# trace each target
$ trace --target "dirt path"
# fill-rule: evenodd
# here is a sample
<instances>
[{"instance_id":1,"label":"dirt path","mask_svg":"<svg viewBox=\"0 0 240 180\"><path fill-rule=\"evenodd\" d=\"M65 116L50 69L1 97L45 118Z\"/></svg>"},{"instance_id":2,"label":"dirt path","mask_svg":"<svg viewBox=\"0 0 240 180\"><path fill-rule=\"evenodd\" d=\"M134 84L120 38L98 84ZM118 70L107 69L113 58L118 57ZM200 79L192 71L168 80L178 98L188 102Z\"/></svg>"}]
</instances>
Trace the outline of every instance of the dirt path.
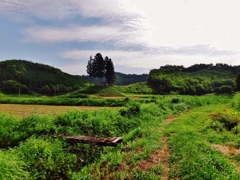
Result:
<instances>
[{"instance_id":1,"label":"dirt path","mask_svg":"<svg viewBox=\"0 0 240 180\"><path fill-rule=\"evenodd\" d=\"M170 151L168 145L168 138L164 137L163 136L160 140L162 144L161 148L151 154L150 158L143 160L138 163L137 168L141 169L142 170L148 170L152 167L154 166L161 165L161 172L160 179L163 180L169 180L169 169L170 171L169 164L169 160ZM171 116L164 120L164 124L166 125L171 123L177 117L173 116Z\"/></svg>"},{"instance_id":2,"label":"dirt path","mask_svg":"<svg viewBox=\"0 0 240 180\"><path fill-rule=\"evenodd\" d=\"M161 140L162 144L163 142L162 149L160 150L160 154L161 152L162 156L160 156L160 161L163 167L163 172L161 176L160 177L161 180L168 180L169 178L169 169L170 171L169 164L169 159L168 161L170 154L170 150L168 146L168 139L165 137L164 136ZM172 121L176 119L176 117L175 116L171 116L166 119L165 119L164 123L167 125L171 123Z\"/></svg>"}]
</instances>

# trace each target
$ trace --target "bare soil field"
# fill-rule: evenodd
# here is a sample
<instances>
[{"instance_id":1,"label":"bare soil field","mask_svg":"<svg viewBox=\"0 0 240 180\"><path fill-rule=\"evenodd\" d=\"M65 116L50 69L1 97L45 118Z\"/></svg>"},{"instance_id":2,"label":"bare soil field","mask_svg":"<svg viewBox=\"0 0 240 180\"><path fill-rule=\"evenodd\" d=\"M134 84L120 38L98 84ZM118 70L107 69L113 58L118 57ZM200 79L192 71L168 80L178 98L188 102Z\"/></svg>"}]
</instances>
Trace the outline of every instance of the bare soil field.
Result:
<instances>
[{"instance_id":1,"label":"bare soil field","mask_svg":"<svg viewBox=\"0 0 240 180\"><path fill-rule=\"evenodd\" d=\"M99 109L106 108L106 107L88 106L62 106L44 105L31 105L13 104L0 104L0 112L3 113L12 114L21 117L35 113L42 115L50 113L51 114L57 114L65 111L77 109L75 110L95 110ZM115 109L117 109L112 107L107 107L108 108Z\"/></svg>"}]
</instances>

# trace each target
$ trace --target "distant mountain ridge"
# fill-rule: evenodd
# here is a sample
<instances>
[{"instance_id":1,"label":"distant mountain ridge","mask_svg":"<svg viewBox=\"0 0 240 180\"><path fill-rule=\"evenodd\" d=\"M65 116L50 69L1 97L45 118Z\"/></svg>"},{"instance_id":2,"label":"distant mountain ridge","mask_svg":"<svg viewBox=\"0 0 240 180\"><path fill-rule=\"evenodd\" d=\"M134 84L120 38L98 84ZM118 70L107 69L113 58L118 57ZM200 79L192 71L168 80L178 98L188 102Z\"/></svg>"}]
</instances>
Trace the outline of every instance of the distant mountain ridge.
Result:
<instances>
[{"instance_id":1,"label":"distant mountain ridge","mask_svg":"<svg viewBox=\"0 0 240 180\"><path fill-rule=\"evenodd\" d=\"M210 93L230 93L236 90L236 78L238 73L240 73L240 66L235 66L219 63L215 65L211 64L196 64L187 68L183 66L168 65L160 67L159 69L152 69L149 74L143 74L139 75L135 74L126 74L118 72L115 73L116 79L115 85L122 86L128 85L127 90L119 88L123 91L143 92L140 90L148 86L147 92L154 92L158 94L179 94L200 95ZM46 65L25 60L7 60L5 61L0 61L0 91L4 93L26 93L35 92L47 95L57 95L74 91L86 85L90 80L88 76L71 75L63 72L59 69ZM92 82L98 85L100 80L95 78Z\"/></svg>"},{"instance_id":2,"label":"distant mountain ridge","mask_svg":"<svg viewBox=\"0 0 240 180\"><path fill-rule=\"evenodd\" d=\"M6 60L0 62L0 85L1 91L8 92L15 91L20 88L15 87L17 86L21 87L25 91L33 91L45 94L52 94L52 92L57 93L64 93L72 91L79 88L80 86L84 86L87 82L80 77L71 75L63 72L59 69L46 65L32 62L25 60Z\"/></svg>"},{"instance_id":3,"label":"distant mountain ridge","mask_svg":"<svg viewBox=\"0 0 240 180\"><path fill-rule=\"evenodd\" d=\"M136 83L141 82L146 82L148 77L148 74L139 74L141 75L133 74L126 74L119 72L115 72L115 74L116 80L115 85L119 85L119 86L123 85L127 85ZM92 78L92 83L97 84L99 84L99 79L97 78ZM80 76L87 81L91 81L90 80L89 76L83 75L84 76Z\"/></svg>"}]
</instances>

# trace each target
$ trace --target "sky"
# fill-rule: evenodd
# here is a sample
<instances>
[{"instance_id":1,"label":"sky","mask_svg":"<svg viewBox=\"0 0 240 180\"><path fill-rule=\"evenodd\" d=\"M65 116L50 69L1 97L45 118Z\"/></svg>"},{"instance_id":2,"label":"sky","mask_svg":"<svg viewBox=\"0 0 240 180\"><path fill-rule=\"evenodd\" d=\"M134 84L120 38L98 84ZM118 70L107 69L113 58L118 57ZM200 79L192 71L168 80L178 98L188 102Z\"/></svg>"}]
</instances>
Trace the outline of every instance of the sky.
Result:
<instances>
[{"instance_id":1,"label":"sky","mask_svg":"<svg viewBox=\"0 0 240 180\"><path fill-rule=\"evenodd\" d=\"M240 65L240 27L238 22L240 17L239 4L238 0L120 0L33 0L0 0L0 61L11 59L22 59L49 65L60 69L64 72L74 75L86 75L86 66L90 56L94 57L97 53L101 53L103 57L107 56L112 59L116 72L120 72L128 74L139 74L148 73L152 69L157 69L165 65L182 65L186 67L196 64L204 63L207 64L225 63L231 65Z\"/></svg>"}]
</instances>

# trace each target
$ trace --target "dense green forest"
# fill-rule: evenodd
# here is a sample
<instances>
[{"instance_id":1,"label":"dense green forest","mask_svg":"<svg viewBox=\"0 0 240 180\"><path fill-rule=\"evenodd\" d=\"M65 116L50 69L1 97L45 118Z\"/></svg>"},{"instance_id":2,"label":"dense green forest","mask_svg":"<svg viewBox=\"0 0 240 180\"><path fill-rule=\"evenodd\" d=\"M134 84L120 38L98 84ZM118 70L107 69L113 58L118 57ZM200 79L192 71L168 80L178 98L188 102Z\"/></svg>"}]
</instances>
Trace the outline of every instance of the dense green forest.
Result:
<instances>
[{"instance_id":1,"label":"dense green forest","mask_svg":"<svg viewBox=\"0 0 240 180\"><path fill-rule=\"evenodd\" d=\"M140 75L132 74L125 74L117 72L115 73L116 81L114 85L125 86L119 89L121 93L138 93L142 92L146 93L169 94L203 95L208 93L225 94L230 94L235 91L240 89L240 77L240 66L232 66L219 63L215 65L211 64L196 64L186 68L183 66L175 66L169 65L163 66L158 69L154 69L150 71L149 75L145 74ZM46 95L58 95L77 90L82 87L91 82L89 76L75 76L67 74L56 68L46 65L23 60L7 60L0 62L0 88L2 93L17 93L26 94L34 92ZM91 80L94 84L98 85L100 81L98 78L92 78ZM148 88L146 85L147 82Z\"/></svg>"},{"instance_id":2,"label":"dense green forest","mask_svg":"<svg viewBox=\"0 0 240 180\"><path fill-rule=\"evenodd\" d=\"M148 77L148 74L143 74L139 75L135 74L126 74L118 72L115 72L116 82L115 80L115 85L119 85L120 86L132 84L140 82L146 82ZM99 83L99 79L97 78L92 78L92 83L96 84L97 86ZM85 75L80 76L87 81L90 81L90 77Z\"/></svg>"},{"instance_id":3,"label":"dense green forest","mask_svg":"<svg viewBox=\"0 0 240 180\"><path fill-rule=\"evenodd\" d=\"M24 60L8 60L0 62L0 87L2 92L7 93L24 93L35 92L48 95L59 94L73 91L87 83L80 77L67 74L56 68L46 65L32 62Z\"/></svg>"},{"instance_id":4,"label":"dense green forest","mask_svg":"<svg viewBox=\"0 0 240 180\"><path fill-rule=\"evenodd\" d=\"M196 64L187 68L180 66L175 66L169 65L163 66L158 69L154 69L150 71L148 78L148 83L157 93L164 94L174 93L177 94L200 95L209 93L213 93L213 92L218 94L223 93L229 94L236 90L236 81L237 75L240 70L240 66L232 66L225 64L219 63L215 65L211 64Z\"/></svg>"}]
</instances>

